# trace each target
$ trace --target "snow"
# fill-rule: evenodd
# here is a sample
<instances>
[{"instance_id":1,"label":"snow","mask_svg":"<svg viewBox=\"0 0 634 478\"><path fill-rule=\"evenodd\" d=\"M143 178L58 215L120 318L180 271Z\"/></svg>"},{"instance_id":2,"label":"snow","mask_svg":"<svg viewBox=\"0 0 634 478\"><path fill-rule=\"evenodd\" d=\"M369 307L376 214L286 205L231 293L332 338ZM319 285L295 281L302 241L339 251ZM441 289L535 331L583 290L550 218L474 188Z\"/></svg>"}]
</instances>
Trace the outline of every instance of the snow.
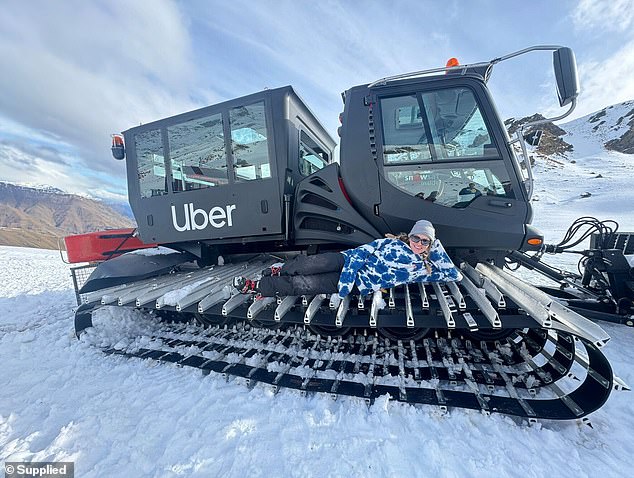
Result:
<instances>
[{"instance_id":1,"label":"snow","mask_svg":"<svg viewBox=\"0 0 634 478\"><path fill-rule=\"evenodd\" d=\"M286 389L276 394L262 385L250 389L234 378L226 381L216 374L204 376L197 370L101 354L88 340L77 340L73 334L74 295L68 268L53 251L0 246L0 355L3 369L0 384L0 460L5 461L74 461L77 477L124 476L170 477L175 476L279 477L420 476L449 477L477 476L578 477L601 475L605 477L627 476L634 453L634 409L631 392L613 392L605 406L590 416L593 428L577 422L541 422L530 426L502 415L485 416L476 411L451 410L446 415L432 407L418 407L397 403L383 397L370 406L355 398L340 398L336 401L325 395L302 396ZM537 162L536 171L535 225L546 233L547 242L557 243L574 218L585 215L617 219L623 231L634 231L634 218L630 180L634 166L632 157L602 150L575 144L575 163ZM634 329L600 323L613 338L604 350L618 376L630 385L634 385ZM101 318L112 327L137 327L143 322L133 310ZM583 191L590 191L592 197L580 198Z\"/></svg>"},{"instance_id":2,"label":"snow","mask_svg":"<svg viewBox=\"0 0 634 478\"><path fill-rule=\"evenodd\" d=\"M445 416L433 407L415 407L393 402L384 397L369 407L360 400L340 398L336 401L321 395L305 397L285 389L276 395L261 385L250 390L236 379L226 382L218 375L203 376L197 370L103 355L94 347L73 337L74 297L67 268L53 251L1 247L0 256L4 265L0 287L0 344L3 366L3 385L0 389L0 458L4 461L74 460L78 476L404 476L490 476L515 476L519 469L526 476L588 476L600 470L604 476L624 476L634 449L631 438L634 420L629 392L613 393L606 405L590 417L594 428L574 423L543 422L530 427L500 415L485 416L475 411L452 410ZM604 350L620 377L634 384L634 340L631 329L608 324L603 326L614 338ZM118 316L133 327L134 311L124 311Z\"/></svg>"},{"instance_id":3,"label":"snow","mask_svg":"<svg viewBox=\"0 0 634 478\"><path fill-rule=\"evenodd\" d=\"M161 246L147 248L143 249L139 249L131 252L128 254L134 254L146 256L165 255L175 254L179 254L179 252L169 248Z\"/></svg>"},{"instance_id":4,"label":"snow","mask_svg":"<svg viewBox=\"0 0 634 478\"><path fill-rule=\"evenodd\" d=\"M162 299L162 305L170 305L174 306L178 304L178 302L200 286L214 279L214 277L207 277L179 289L173 290L164 295Z\"/></svg>"},{"instance_id":5,"label":"snow","mask_svg":"<svg viewBox=\"0 0 634 478\"><path fill-rule=\"evenodd\" d=\"M591 154L597 154L601 155L604 151L603 145L608 141L619 138L625 134L630 128L629 122L633 119L632 113L634 110L634 101L629 101L619 104L610 106L600 111L577 119L561 125L562 128L568 133L562 137L564 141L574 145L574 157L585 157Z\"/></svg>"}]
</instances>

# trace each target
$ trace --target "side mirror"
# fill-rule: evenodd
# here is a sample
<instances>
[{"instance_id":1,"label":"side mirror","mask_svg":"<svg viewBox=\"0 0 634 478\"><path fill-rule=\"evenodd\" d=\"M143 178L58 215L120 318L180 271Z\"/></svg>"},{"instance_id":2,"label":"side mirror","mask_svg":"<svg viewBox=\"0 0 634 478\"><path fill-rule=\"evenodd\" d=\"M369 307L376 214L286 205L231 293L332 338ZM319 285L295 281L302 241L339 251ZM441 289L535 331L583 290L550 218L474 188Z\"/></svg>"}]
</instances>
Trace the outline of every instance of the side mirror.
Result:
<instances>
[{"instance_id":1,"label":"side mirror","mask_svg":"<svg viewBox=\"0 0 634 478\"><path fill-rule=\"evenodd\" d=\"M123 160L125 157L125 148L124 143L123 136L116 134L112 135L112 145L111 149L113 157L118 160Z\"/></svg>"},{"instance_id":2,"label":"side mirror","mask_svg":"<svg viewBox=\"0 0 634 478\"><path fill-rule=\"evenodd\" d=\"M572 49L565 47L557 48L553 53L553 64L557 85L559 102L561 107L568 105L577 97L580 91L578 74L576 65L576 61L574 53Z\"/></svg>"}]
</instances>

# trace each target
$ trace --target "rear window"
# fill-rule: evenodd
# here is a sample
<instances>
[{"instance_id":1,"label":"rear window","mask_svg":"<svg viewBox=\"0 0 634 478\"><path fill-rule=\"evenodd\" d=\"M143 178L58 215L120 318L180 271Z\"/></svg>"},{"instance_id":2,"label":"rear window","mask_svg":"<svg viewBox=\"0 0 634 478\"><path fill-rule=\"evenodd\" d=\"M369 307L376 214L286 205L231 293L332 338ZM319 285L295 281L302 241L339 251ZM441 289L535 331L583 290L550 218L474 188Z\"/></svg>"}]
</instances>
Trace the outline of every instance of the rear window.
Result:
<instances>
[{"instance_id":1,"label":"rear window","mask_svg":"<svg viewBox=\"0 0 634 478\"><path fill-rule=\"evenodd\" d=\"M146 198L167 194L167 187L165 165L161 131L157 129L135 134L135 148L137 159L137 171L141 197Z\"/></svg>"},{"instance_id":2,"label":"rear window","mask_svg":"<svg viewBox=\"0 0 634 478\"><path fill-rule=\"evenodd\" d=\"M230 111L231 138L235 177L235 181L244 181L271 178L271 170L269 158L269 150L264 102L259 102L254 104L235 108Z\"/></svg>"}]
</instances>

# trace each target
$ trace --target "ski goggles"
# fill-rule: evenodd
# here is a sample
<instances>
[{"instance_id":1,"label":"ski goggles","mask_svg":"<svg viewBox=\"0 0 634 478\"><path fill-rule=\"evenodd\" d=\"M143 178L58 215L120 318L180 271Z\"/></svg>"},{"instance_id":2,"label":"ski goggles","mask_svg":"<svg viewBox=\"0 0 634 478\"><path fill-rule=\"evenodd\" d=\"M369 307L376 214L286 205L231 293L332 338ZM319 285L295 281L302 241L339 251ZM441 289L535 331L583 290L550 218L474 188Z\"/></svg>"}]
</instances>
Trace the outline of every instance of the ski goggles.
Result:
<instances>
[{"instance_id":1,"label":"ski goggles","mask_svg":"<svg viewBox=\"0 0 634 478\"><path fill-rule=\"evenodd\" d=\"M415 243L419 243L424 246L427 246L431 244L431 240L426 238L422 238L418 236L414 235L410 236L409 237L409 241Z\"/></svg>"}]
</instances>

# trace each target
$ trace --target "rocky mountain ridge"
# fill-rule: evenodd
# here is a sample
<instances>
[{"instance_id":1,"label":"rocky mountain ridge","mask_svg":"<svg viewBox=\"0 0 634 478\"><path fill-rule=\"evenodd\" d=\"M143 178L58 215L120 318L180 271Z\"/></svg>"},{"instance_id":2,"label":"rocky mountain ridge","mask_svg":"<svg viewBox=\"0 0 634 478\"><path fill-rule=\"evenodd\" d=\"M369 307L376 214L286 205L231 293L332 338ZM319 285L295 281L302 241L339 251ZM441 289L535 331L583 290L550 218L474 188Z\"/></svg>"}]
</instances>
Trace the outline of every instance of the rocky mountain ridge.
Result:
<instances>
[{"instance_id":1,"label":"rocky mountain ridge","mask_svg":"<svg viewBox=\"0 0 634 478\"><path fill-rule=\"evenodd\" d=\"M53 187L36 188L0 182L0 245L8 245L56 249L59 238L68 235L112 228L134 227L134 221L101 201L66 193Z\"/></svg>"},{"instance_id":2,"label":"rocky mountain ridge","mask_svg":"<svg viewBox=\"0 0 634 478\"><path fill-rule=\"evenodd\" d=\"M628 154L634 154L634 100L605 107L596 112L560 125L556 125L551 122L541 124L531 128L529 127L525 133L537 129L542 130L543 134L539 146L535 148L534 152L546 156L556 156L565 157L575 152L573 143L578 143L577 138L593 143L597 150L603 149ZM522 126L530 122L545 119L542 115L537 114L519 119L509 118L504 122L511 136Z\"/></svg>"},{"instance_id":3,"label":"rocky mountain ridge","mask_svg":"<svg viewBox=\"0 0 634 478\"><path fill-rule=\"evenodd\" d=\"M561 138L568 133L565 130L551 122L547 122L528 128L524 133L536 130L541 130L543 133L539 144L536 148L536 152L546 156L557 155L564 155L569 152L573 152L573 146ZM507 119L504 123L510 135L514 136L518 129L524 125L534 121L539 121L545 119L541 114L534 114L534 115L522 118L518 120L514 118Z\"/></svg>"}]
</instances>

